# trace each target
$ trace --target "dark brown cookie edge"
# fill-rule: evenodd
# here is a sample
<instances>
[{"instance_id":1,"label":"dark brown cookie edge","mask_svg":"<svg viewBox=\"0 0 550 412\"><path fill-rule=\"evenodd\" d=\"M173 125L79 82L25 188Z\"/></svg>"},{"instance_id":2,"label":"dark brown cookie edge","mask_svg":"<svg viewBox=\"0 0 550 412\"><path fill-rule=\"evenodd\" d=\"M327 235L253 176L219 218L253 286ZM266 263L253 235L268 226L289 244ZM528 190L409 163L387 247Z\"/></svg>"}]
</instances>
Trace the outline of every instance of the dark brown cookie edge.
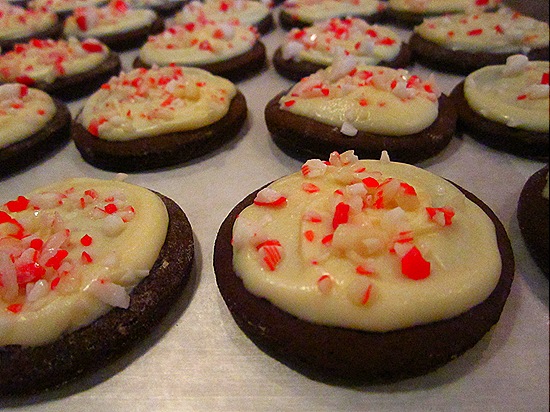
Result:
<instances>
[{"instance_id":1,"label":"dark brown cookie edge","mask_svg":"<svg viewBox=\"0 0 550 412\"><path fill-rule=\"evenodd\" d=\"M157 326L180 296L190 280L194 257L194 242L192 228L186 216L179 206L169 198L157 193L167 207L169 218L169 224L166 240L149 275L137 285L131 293L131 300L129 309L114 308L91 324L63 336L53 343L35 347L23 347L19 345L0 346L0 396L12 396L33 393L56 387L73 380L82 375L99 369L111 362L136 345Z\"/></svg>"},{"instance_id":2,"label":"dark brown cookie edge","mask_svg":"<svg viewBox=\"0 0 550 412\"><path fill-rule=\"evenodd\" d=\"M0 39L0 48L2 53L5 53L13 49L16 44L25 43L29 42L32 39L58 39L62 35L63 31L63 22L58 20L53 26L49 28L39 32L33 33L32 35L13 39Z\"/></svg>"},{"instance_id":3,"label":"dark brown cookie edge","mask_svg":"<svg viewBox=\"0 0 550 412\"><path fill-rule=\"evenodd\" d=\"M549 237L549 199L542 196L542 192L547 182L548 164L530 177L525 184L518 199L517 212L517 217L520 231L527 247L533 259L545 275L549 278L549 258L550 254Z\"/></svg>"},{"instance_id":4,"label":"dark brown cookie edge","mask_svg":"<svg viewBox=\"0 0 550 412\"><path fill-rule=\"evenodd\" d=\"M384 333L367 332L349 329L317 325L299 319L279 309L266 300L250 294L233 270L232 262L233 256L231 241L233 224L239 213L252 202L257 192L252 193L234 208L222 224L217 236L214 251L214 267L219 290L233 318L244 333L263 351L293 369L313 379L331 383L360 384L386 383L425 374L444 365L474 346L491 328L498 321L511 287L515 269L514 256L508 236L502 224L489 207L471 193L459 187L466 197L478 205L493 221L497 234L498 246L502 260L502 271L497 286L487 299L459 316L445 320Z\"/></svg>"}]
</instances>

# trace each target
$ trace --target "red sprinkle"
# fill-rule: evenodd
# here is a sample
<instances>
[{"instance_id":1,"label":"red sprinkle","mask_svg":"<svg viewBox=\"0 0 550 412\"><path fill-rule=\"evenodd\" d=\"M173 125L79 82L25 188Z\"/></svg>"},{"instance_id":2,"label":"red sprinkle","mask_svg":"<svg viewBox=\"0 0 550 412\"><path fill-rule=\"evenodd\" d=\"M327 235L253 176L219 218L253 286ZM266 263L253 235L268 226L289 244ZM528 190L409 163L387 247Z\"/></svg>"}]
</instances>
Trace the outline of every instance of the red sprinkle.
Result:
<instances>
[{"instance_id":1,"label":"red sprinkle","mask_svg":"<svg viewBox=\"0 0 550 412\"><path fill-rule=\"evenodd\" d=\"M295 104L297 102L294 100L291 100L287 101L283 104L287 107L289 107Z\"/></svg>"},{"instance_id":2,"label":"red sprinkle","mask_svg":"<svg viewBox=\"0 0 550 412\"><path fill-rule=\"evenodd\" d=\"M80 241L83 246L90 246L92 243L92 237L87 234L83 236Z\"/></svg>"},{"instance_id":3,"label":"red sprinkle","mask_svg":"<svg viewBox=\"0 0 550 412\"><path fill-rule=\"evenodd\" d=\"M57 287L60 281L60 277L57 277L53 279L50 284L50 288L51 290L55 290Z\"/></svg>"},{"instance_id":4,"label":"red sprinkle","mask_svg":"<svg viewBox=\"0 0 550 412\"><path fill-rule=\"evenodd\" d=\"M63 260L64 259L68 256L68 251L61 249L55 254L55 255L46 262L45 266L47 267L51 267L56 270L60 267Z\"/></svg>"},{"instance_id":5,"label":"red sprinkle","mask_svg":"<svg viewBox=\"0 0 550 412\"><path fill-rule=\"evenodd\" d=\"M307 230L309 231L304 232L304 235L307 241L312 242L314 240L315 236L313 231L311 230Z\"/></svg>"},{"instance_id":6,"label":"red sprinkle","mask_svg":"<svg viewBox=\"0 0 550 412\"><path fill-rule=\"evenodd\" d=\"M429 218L433 220L437 212L443 213L444 214L445 222L445 226L448 226L452 224L452 218L454 217L455 213L451 208L437 208L427 207L426 210L429 216Z\"/></svg>"},{"instance_id":7,"label":"red sprinkle","mask_svg":"<svg viewBox=\"0 0 550 412\"><path fill-rule=\"evenodd\" d=\"M369 285L364 294L362 301L361 300L362 305L364 305L369 301L371 294L372 289L372 285Z\"/></svg>"},{"instance_id":8,"label":"red sprinkle","mask_svg":"<svg viewBox=\"0 0 550 412\"><path fill-rule=\"evenodd\" d=\"M363 266L360 265L356 267L356 273L360 274L358 275L368 276L372 275L374 272L368 270L363 267Z\"/></svg>"},{"instance_id":9,"label":"red sprinkle","mask_svg":"<svg viewBox=\"0 0 550 412\"><path fill-rule=\"evenodd\" d=\"M29 204L29 200L23 196L20 196L15 200L10 201L5 204L9 211L13 213L16 212L20 212L26 210Z\"/></svg>"},{"instance_id":10,"label":"red sprinkle","mask_svg":"<svg viewBox=\"0 0 550 412\"><path fill-rule=\"evenodd\" d=\"M115 204L111 203L110 203L105 206L104 211L108 214L112 214L117 212L118 210L118 208Z\"/></svg>"},{"instance_id":11,"label":"red sprinkle","mask_svg":"<svg viewBox=\"0 0 550 412\"><path fill-rule=\"evenodd\" d=\"M81 257L83 263L91 263L93 260L91 256L85 251L83 251Z\"/></svg>"},{"instance_id":12,"label":"red sprinkle","mask_svg":"<svg viewBox=\"0 0 550 412\"><path fill-rule=\"evenodd\" d=\"M22 310L23 304L19 303L15 304L8 305L6 309L11 312L14 313L18 313Z\"/></svg>"},{"instance_id":13,"label":"red sprinkle","mask_svg":"<svg viewBox=\"0 0 550 412\"><path fill-rule=\"evenodd\" d=\"M467 33L468 36L478 36L482 34L483 33L483 29L475 29L468 32Z\"/></svg>"},{"instance_id":14,"label":"red sprinkle","mask_svg":"<svg viewBox=\"0 0 550 412\"><path fill-rule=\"evenodd\" d=\"M330 234L326 236L322 239L322 243L325 245L326 245L332 242L334 234Z\"/></svg>"},{"instance_id":15,"label":"red sprinkle","mask_svg":"<svg viewBox=\"0 0 550 412\"><path fill-rule=\"evenodd\" d=\"M541 79L541 84L544 85L548 85L550 81L550 72L544 72Z\"/></svg>"},{"instance_id":16,"label":"red sprinkle","mask_svg":"<svg viewBox=\"0 0 550 412\"><path fill-rule=\"evenodd\" d=\"M302 185L302 190L303 190L308 193L315 193L320 191L320 188L314 184L312 183L307 183L307 182Z\"/></svg>"},{"instance_id":17,"label":"red sprinkle","mask_svg":"<svg viewBox=\"0 0 550 412\"><path fill-rule=\"evenodd\" d=\"M401 270L404 275L409 278L415 280L419 280L427 278L430 274L431 266L430 262L426 261L423 257L420 251L417 247L413 247L401 260Z\"/></svg>"},{"instance_id":18,"label":"red sprinkle","mask_svg":"<svg viewBox=\"0 0 550 412\"><path fill-rule=\"evenodd\" d=\"M333 219L332 225L334 230L336 230L339 225L347 223L349 219L350 206L348 204L341 202L336 207Z\"/></svg>"},{"instance_id":19,"label":"red sprinkle","mask_svg":"<svg viewBox=\"0 0 550 412\"><path fill-rule=\"evenodd\" d=\"M40 239L36 238L38 239L33 239L30 243L30 247L36 250L41 250L44 244L44 242Z\"/></svg>"}]
</instances>

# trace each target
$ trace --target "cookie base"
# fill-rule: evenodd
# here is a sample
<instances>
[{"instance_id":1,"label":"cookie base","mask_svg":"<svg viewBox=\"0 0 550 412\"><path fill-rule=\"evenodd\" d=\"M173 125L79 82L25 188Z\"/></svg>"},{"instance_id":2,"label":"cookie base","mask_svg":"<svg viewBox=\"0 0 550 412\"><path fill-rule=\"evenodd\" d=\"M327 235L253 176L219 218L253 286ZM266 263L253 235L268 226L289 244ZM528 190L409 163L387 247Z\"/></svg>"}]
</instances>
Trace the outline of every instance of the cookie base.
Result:
<instances>
[{"instance_id":1,"label":"cookie base","mask_svg":"<svg viewBox=\"0 0 550 412\"><path fill-rule=\"evenodd\" d=\"M428 373L444 365L475 345L498 321L511 287L515 266L512 248L504 227L492 210L472 194L462 189L467 198L481 207L494 223L502 262L502 272L496 287L487 299L459 316L427 324L381 333L319 325L300 319L278 308L265 299L257 297L249 292L233 269L232 231L235 220L240 212L253 202L257 192L251 194L235 207L224 221L217 235L214 252L214 267L219 290L233 318L244 333L263 351L293 369L313 379L331 383L362 384L387 383Z\"/></svg>"}]
</instances>

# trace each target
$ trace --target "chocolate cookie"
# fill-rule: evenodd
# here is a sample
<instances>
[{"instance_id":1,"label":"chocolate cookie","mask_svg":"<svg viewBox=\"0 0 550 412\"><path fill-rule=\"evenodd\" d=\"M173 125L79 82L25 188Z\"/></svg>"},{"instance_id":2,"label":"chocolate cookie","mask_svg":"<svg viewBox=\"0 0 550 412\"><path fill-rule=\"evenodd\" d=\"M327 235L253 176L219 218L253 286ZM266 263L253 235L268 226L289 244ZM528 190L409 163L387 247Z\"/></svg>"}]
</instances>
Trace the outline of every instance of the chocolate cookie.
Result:
<instances>
[{"instance_id":1,"label":"chocolate cookie","mask_svg":"<svg viewBox=\"0 0 550 412\"><path fill-rule=\"evenodd\" d=\"M505 64L507 58L517 53L501 53L471 52L460 50L451 50L425 39L414 33L411 37L409 43L413 53L414 59L425 66L446 72L466 75L485 66ZM549 56L549 47L531 49L526 55L531 60L548 60Z\"/></svg>"},{"instance_id":2,"label":"chocolate cookie","mask_svg":"<svg viewBox=\"0 0 550 412\"><path fill-rule=\"evenodd\" d=\"M548 165L531 176L526 183L523 188L518 201L517 216L520 230L531 255L544 274L549 277L549 211L548 186ZM546 195L543 194L546 188Z\"/></svg>"},{"instance_id":3,"label":"chocolate cookie","mask_svg":"<svg viewBox=\"0 0 550 412\"><path fill-rule=\"evenodd\" d=\"M493 121L481 115L470 107L464 96L464 82L460 82L452 92L450 97L455 107L458 114L458 126L475 139L492 148L524 157L542 160L548 160L549 138L548 133L525 130L508 126L505 124Z\"/></svg>"},{"instance_id":4,"label":"chocolate cookie","mask_svg":"<svg viewBox=\"0 0 550 412\"><path fill-rule=\"evenodd\" d=\"M391 136L377 135L360 131L356 135L351 137L342 134L339 128L321 123L313 119L291 113L280 109L279 99L286 93L282 92L267 104L265 111L266 124L273 140L281 150L290 156L302 160L313 158L327 158L333 151L344 152L351 149L361 158L374 159L379 158L381 151L387 150L393 160L408 163L416 163L434 156L445 148L453 137L457 118L452 101L443 94L439 99L439 114L436 120L426 129L421 132L405 136Z\"/></svg>"},{"instance_id":5,"label":"chocolate cookie","mask_svg":"<svg viewBox=\"0 0 550 412\"><path fill-rule=\"evenodd\" d=\"M155 263L148 276L141 281L132 291L130 305L127 309L114 308L89 325L63 335L55 342L39 346L28 346L12 345L0 347L0 395L14 395L36 392L49 388L53 388L104 366L135 346L157 326L183 292L190 279L194 256L194 243L192 229L184 213L175 202L164 196L159 194L168 211L169 221L168 230L165 242Z\"/></svg>"},{"instance_id":6,"label":"chocolate cookie","mask_svg":"<svg viewBox=\"0 0 550 412\"><path fill-rule=\"evenodd\" d=\"M14 173L42 159L49 154L55 151L68 142L71 134L71 125L72 121L70 112L64 103L54 99L56 109L56 113L52 119L46 124L44 128L23 140L0 149L0 177L4 177Z\"/></svg>"},{"instance_id":7,"label":"chocolate cookie","mask_svg":"<svg viewBox=\"0 0 550 412\"><path fill-rule=\"evenodd\" d=\"M327 67L328 66L304 60L300 61L296 61L292 59L284 60L281 47L279 47L275 52L273 58L273 65L277 72L284 77L294 81L298 81L303 78L319 70ZM381 61L378 65L394 68L402 68L407 67L410 63L412 55L411 50L407 44L403 42L399 53L392 61Z\"/></svg>"},{"instance_id":8,"label":"chocolate cookie","mask_svg":"<svg viewBox=\"0 0 550 412\"><path fill-rule=\"evenodd\" d=\"M240 81L253 76L265 68L267 63L266 58L266 49L264 45L261 41L257 41L254 45L252 49L247 52L223 61L198 65L194 66L205 70L211 73L228 79L234 82ZM152 66L144 62L137 56L133 63L133 68L151 68ZM188 65L180 62L174 62L175 64Z\"/></svg>"},{"instance_id":9,"label":"chocolate cookie","mask_svg":"<svg viewBox=\"0 0 550 412\"><path fill-rule=\"evenodd\" d=\"M100 139L92 134L78 122L74 124L72 137L78 150L87 162L99 168L107 170L131 172L147 170L175 165L188 161L213 151L229 141L238 134L247 117L247 107L244 95L238 92L231 102L228 113L220 120L210 125L193 130L163 134L158 136L145 137L134 140L117 142Z\"/></svg>"},{"instance_id":10,"label":"chocolate cookie","mask_svg":"<svg viewBox=\"0 0 550 412\"><path fill-rule=\"evenodd\" d=\"M461 189L463 193L489 216L495 226L502 266L499 282L488 298L460 315L448 319L387 332L370 332L339 327L323 326L302 320L276 307L267 300L251 294L233 269L233 248L231 243L233 226L238 215L246 207L252 204L258 192L250 194L230 212L219 230L214 249L214 267L219 290L233 318L245 334L261 349L281 362L311 378L331 382L356 384L390 382L427 373L449 362L476 344L498 320L509 292L514 274L514 258L510 242L503 226L493 212L473 194Z\"/></svg>"}]
</instances>

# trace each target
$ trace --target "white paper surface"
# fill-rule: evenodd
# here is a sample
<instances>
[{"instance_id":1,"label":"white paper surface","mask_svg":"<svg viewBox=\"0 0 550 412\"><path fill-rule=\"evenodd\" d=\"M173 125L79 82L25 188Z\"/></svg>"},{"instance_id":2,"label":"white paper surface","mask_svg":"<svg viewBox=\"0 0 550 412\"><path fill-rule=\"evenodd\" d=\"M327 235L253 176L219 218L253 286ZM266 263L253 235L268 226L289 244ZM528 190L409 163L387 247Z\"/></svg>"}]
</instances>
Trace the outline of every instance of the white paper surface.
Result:
<instances>
[{"instance_id":1,"label":"white paper surface","mask_svg":"<svg viewBox=\"0 0 550 412\"><path fill-rule=\"evenodd\" d=\"M442 154L418 165L457 183L475 194L492 208L506 227L514 248L517 270L511 293L499 323L482 341L464 355L432 374L390 385L357 387L337 387L309 380L261 352L235 325L217 289L212 264L213 246L218 228L231 209L250 192L279 177L299 170L301 163L286 156L271 141L264 119L264 109L270 98L293 84L278 75L271 64L267 72L237 84L247 99L249 115L246 127L237 138L216 152L178 167L153 172L130 174L128 182L148 187L175 200L186 213L193 227L196 243L196 277L188 306L183 300L154 334L121 360L105 369L56 391L32 397L0 400L0 409L31 411L399 411L541 411L548 410L549 346L548 281L529 256L519 231L515 213L519 194L526 180L545 164L523 159L487 148L468 137L454 139ZM115 174L96 169L82 160L74 145L70 143L61 151L28 170L0 181L0 203L56 180L72 177L112 178ZM283 31L278 29L263 38L270 59L283 37ZM449 93L462 77L434 73L444 92ZM129 70L136 51L123 54L124 69ZM410 71L423 77L432 72L418 65ZM82 100L69 105L74 115L81 106ZM405 40L409 33L400 31Z\"/></svg>"}]
</instances>

